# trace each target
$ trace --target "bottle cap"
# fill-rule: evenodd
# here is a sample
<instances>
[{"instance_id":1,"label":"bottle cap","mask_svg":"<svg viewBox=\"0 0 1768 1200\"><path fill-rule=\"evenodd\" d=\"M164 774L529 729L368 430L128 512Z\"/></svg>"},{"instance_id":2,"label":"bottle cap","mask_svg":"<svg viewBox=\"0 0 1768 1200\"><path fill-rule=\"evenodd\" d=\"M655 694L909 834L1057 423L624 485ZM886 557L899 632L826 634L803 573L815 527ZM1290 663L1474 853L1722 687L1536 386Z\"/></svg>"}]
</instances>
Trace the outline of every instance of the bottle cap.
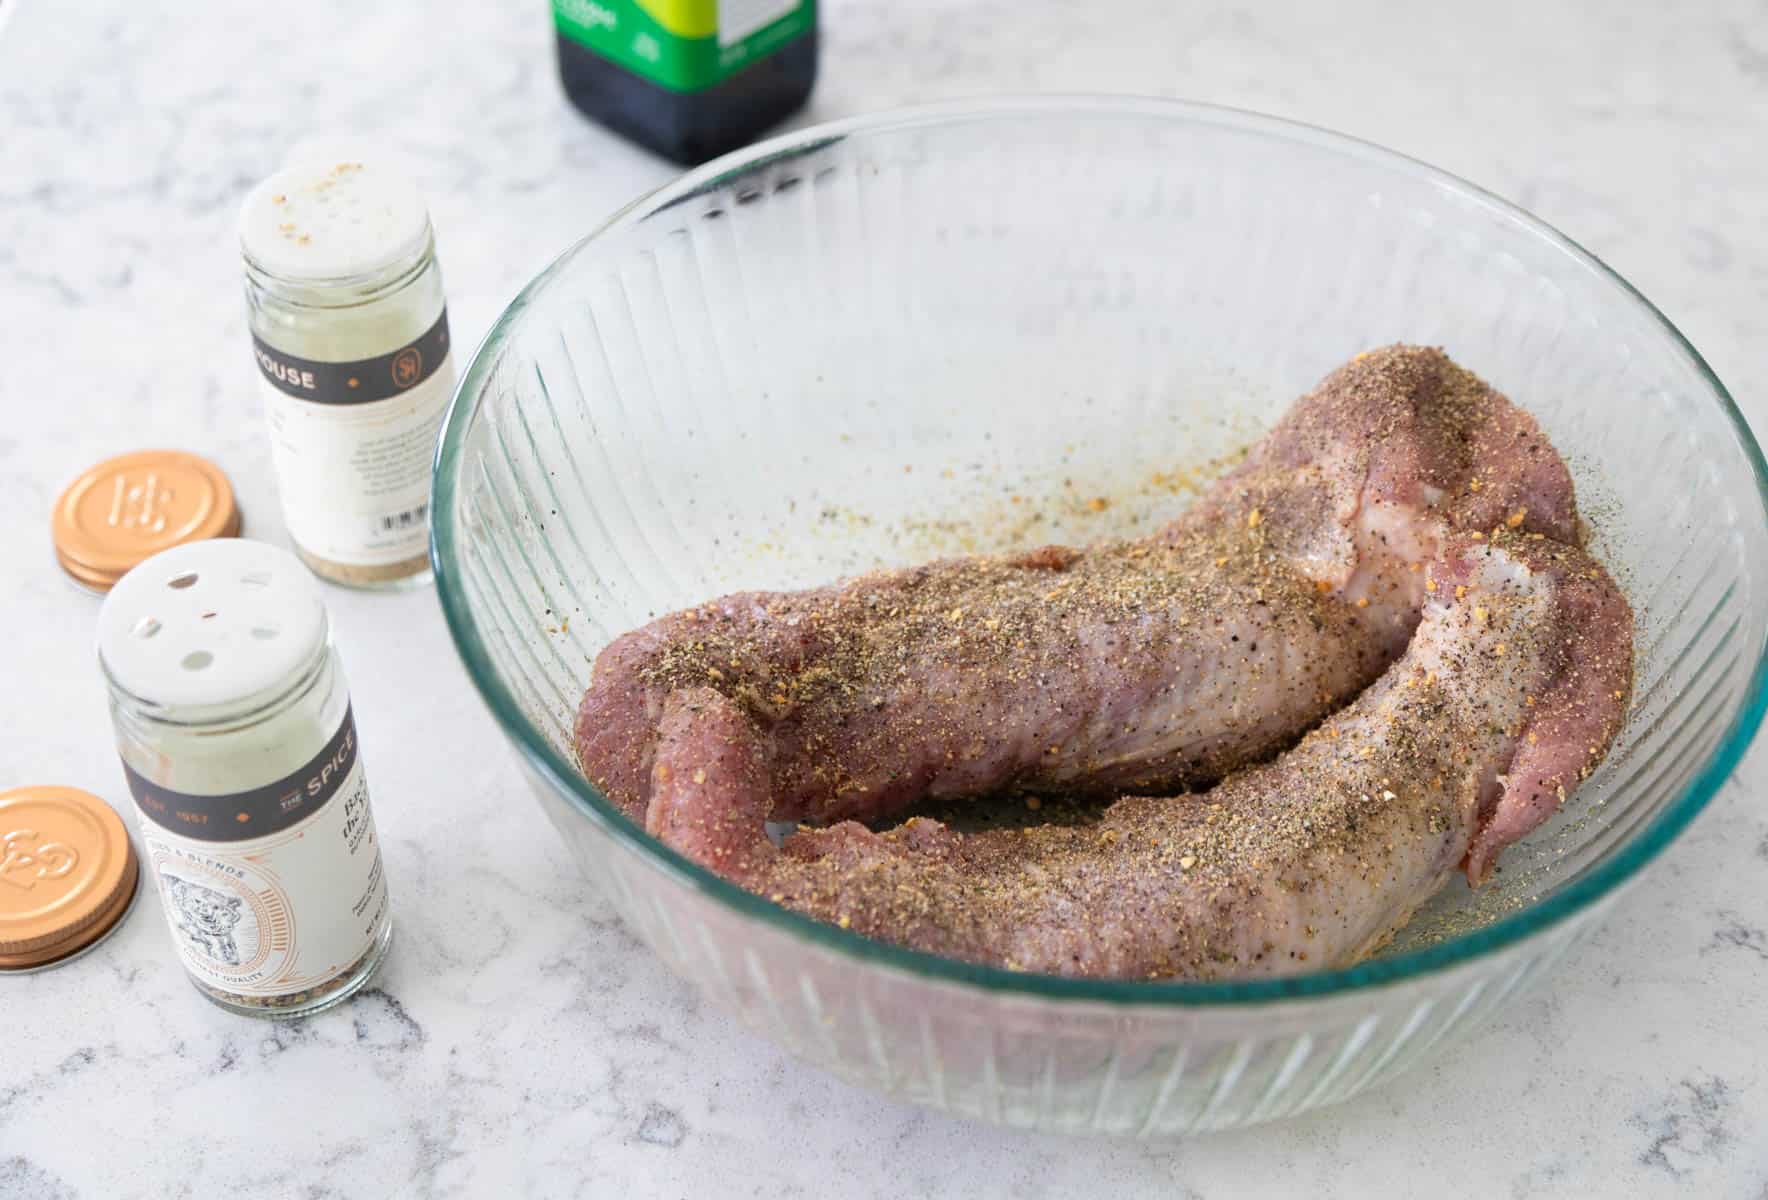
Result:
<instances>
[{"instance_id":1,"label":"bottle cap","mask_svg":"<svg viewBox=\"0 0 1768 1200\"><path fill-rule=\"evenodd\" d=\"M276 173L252 191L242 206L239 229L242 253L253 264L274 277L317 284L370 274L419 254L431 237L428 210L419 192L395 171L350 160L324 162L307 160Z\"/></svg>"},{"instance_id":2,"label":"bottle cap","mask_svg":"<svg viewBox=\"0 0 1768 1200\"><path fill-rule=\"evenodd\" d=\"M124 573L152 555L186 542L238 535L242 522L229 481L217 465L196 455L172 450L147 450L119 456L94 465L66 487L54 506L52 530L58 563L76 581L95 590L108 590Z\"/></svg>"},{"instance_id":3,"label":"bottle cap","mask_svg":"<svg viewBox=\"0 0 1768 1200\"><path fill-rule=\"evenodd\" d=\"M136 893L139 876L137 858L122 821L106 803L89 793L68 787L31 786L0 793L0 972L29 970L63 961L92 946L119 925Z\"/></svg>"},{"instance_id":4,"label":"bottle cap","mask_svg":"<svg viewBox=\"0 0 1768 1200\"><path fill-rule=\"evenodd\" d=\"M297 676L326 640L328 622L318 584L296 557L277 547L243 538L193 542L158 554L130 571L107 595L98 618L98 648L101 664L113 685L146 702L169 708L230 705L280 689Z\"/></svg>"}]
</instances>

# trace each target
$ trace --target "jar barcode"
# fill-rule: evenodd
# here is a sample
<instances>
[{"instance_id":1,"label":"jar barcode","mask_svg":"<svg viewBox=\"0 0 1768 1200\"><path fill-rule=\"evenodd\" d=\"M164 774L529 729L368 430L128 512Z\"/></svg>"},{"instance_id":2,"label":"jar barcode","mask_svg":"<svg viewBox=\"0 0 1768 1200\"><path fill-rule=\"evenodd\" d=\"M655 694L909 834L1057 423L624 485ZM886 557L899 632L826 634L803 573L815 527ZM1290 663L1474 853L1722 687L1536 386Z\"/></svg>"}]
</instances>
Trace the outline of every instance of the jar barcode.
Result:
<instances>
[{"instance_id":1,"label":"jar barcode","mask_svg":"<svg viewBox=\"0 0 1768 1200\"><path fill-rule=\"evenodd\" d=\"M379 518L379 527L382 532L390 532L422 526L427 518L429 505L426 503L415 508L394 514L385 515Z\"/></svg>"}]
</instances>

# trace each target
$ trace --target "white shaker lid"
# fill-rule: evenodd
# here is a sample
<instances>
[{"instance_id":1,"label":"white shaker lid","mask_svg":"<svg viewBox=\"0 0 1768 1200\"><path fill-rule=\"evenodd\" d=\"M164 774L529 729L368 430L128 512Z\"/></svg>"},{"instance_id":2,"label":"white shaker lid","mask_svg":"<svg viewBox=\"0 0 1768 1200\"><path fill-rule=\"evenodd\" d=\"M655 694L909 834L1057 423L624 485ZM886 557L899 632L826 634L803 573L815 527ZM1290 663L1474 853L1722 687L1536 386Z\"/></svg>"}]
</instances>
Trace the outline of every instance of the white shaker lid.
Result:
<instances>
[{"instance_id":1,"label":"white shaker lid","mask_svg":"<svg viewBox=\"0 0 1768 1200\"><path fill-rule=\"evenodd\" d=\"M332 281L374 272L418 253L429 234L429 217L421 194L400 174L370 163L344 160L304 160L271 176L249 194L242 208L239 229L244 256L273 276L304 282Z\"/></svg>"},{"instance_id":2,"label":"white shaker lid","mask_svg":"<svg viewBox=\"0 0 1768 1200\"><path fill-rule=\"evenodd\" d=\"M300 560L278 547L245 539L223 538L188 543L157 554L129 571L107 595L99 615L98 652L104 669L115 684L141 700L171 708L226 705L279 686L308 661L327 634L327 618L318 586Z\"/></svg>"}]
</instances>

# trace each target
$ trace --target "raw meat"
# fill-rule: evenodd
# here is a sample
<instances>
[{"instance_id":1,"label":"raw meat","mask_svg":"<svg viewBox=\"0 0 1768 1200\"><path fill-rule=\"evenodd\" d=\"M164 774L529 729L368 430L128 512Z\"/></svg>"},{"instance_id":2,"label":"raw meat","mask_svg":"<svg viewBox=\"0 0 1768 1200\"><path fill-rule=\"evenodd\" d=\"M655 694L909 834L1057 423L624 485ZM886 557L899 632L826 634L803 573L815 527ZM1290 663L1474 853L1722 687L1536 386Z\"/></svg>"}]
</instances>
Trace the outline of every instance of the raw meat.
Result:
<instances>
[{"instance_id":1,"label":"raw meat","mask_svg":"<svg viewBox=\"0 0 1768 1200\"><path fill-rule=\"evenodd\" d=\"M1509 528L1575 541L1578 524L1568 472L1530 417L1436 350L1398 345L1361 356L1329 376L1190 511L1156 536L1137 542L943 561L796 593L741 593L663 618L618 639L602 651L577 716L576 743L584 773L633 818L661 829L662 742L741 736L762 746L743 771L758 772L772 819L880 819L921 801L1010 790L1102 795L1194 789L1277 752L1369 684L1407 645L1426 595L1422 571L1452 531Z\"/></svg>"},{"instance_id":2,"label":"raw meat","mask_svg":"<svg viewBox=\"0 0 1768 1200\"><path fill-rule=\"evenodd\" d=\"M772 806L769 736L736 702L711 688L684 689L668 697L656 759L652 827L666 843L775 902L869 936L956 958L1044 973L1137 978L1207 978L1274 974L1351 963L1382 943L1461 866L1475 882L1488 872L1498 851L1550 815L1605 753L1623 718L1632 681L1632 613L1604 570L1575 546L1505 532L1482 541L1458 536L1424 574L1427 599L1421 624L1402 658L1362 695L1276 760L1238 772L1202 795L1121 798L1094 825L957 833L935 821L916 818L882 835L854 822L798 832L777 849L762 832Z\"/></svg>"}]
</instances>

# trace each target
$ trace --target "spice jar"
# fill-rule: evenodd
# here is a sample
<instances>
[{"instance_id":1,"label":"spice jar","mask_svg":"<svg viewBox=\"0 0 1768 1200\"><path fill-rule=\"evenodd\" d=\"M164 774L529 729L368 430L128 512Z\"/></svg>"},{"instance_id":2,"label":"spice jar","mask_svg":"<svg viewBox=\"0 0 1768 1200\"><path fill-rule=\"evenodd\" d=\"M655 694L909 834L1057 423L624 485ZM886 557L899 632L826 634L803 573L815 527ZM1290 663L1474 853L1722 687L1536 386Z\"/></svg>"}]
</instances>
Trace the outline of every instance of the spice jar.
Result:
<instances>
[{"instance_id":1,"label":"spice jar","mask_svg":"<svg viewBox=\"0 0 1768 1200\"><path fill-rule=\"evenodd\" d=\"M98 645L122 767L140 817L142 868L157 884L179 956L196 986L223 1008L255 1015L290 1016L308 1013L341 1001L371 978L392 937L388 896L349 697L318 586L293 555L263 543L229 538L192 543L163 552L130 571L112 590L100 611Z\"/></svg>"},{"instance_id":2,"label":"spice jar","mask_svg":"<svg viewBox=\"0 0 1768 1200\"><path fill-rule=\"evenodd\" d=\"M431 461L454 379L444 295L428 211L416 190L391 172L355 161L296 165L263 182L245 201L239 225L254 354L261 380L286 525L297 552L315 572L337 583L382 588L426 579Z\"/></svg>"}]
</instances>

